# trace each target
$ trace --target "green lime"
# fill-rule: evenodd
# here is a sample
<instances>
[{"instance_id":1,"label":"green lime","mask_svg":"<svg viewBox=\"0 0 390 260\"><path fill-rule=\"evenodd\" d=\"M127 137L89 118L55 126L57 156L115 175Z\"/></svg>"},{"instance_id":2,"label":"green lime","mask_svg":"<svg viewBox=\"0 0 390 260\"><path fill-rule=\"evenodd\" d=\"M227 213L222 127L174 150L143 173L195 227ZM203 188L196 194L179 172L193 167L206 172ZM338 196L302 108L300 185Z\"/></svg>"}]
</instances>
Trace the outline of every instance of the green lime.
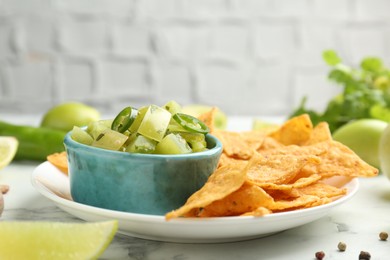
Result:
<instances>
[{"instance_id":1,"label":"green lime","mask_svg":"<svg viewBox=\"0 0 390 260\"><path fill-rule=\"evenodd\" d=\"M7 166L13 159L17 151L19 142L18 141L15 137L9 136L0 136L0 169L1 169Z\"/></svg>"},{"instance_id":2,"label":"green lime","mask_svg":"<svg viewBox=\"0 0 390 260\"><path fill-rule=\"evenodd\" d=\"M379 153L380 167L382 172L390 179L390 123L385 129L382 134L380 139L379 148Z\"/></svg>"},{"instance_id":3,"label":"green lime","mask_svg":"<svg viewBox=\"0 0 390 260\"><path fill-rule=\"evenodd\" d=\"M100 119L100 113L94 108L85 104L77 102L66 102L53 107L44 115L41 124L42 127L45 127L64 131L68 132L68 131L72 130L73 126L77 126L79 127L88 125L91 122L96 121Z\"/></svg>"},{"instance_id":4,"label":"green lime","mask_svg":"<svg viewBox=\"0 0 390 260\"><path fill-rule=\"evenodd\" d=\"M342 143L354 151L358 156L369 164L377 168L381 167L380 166L379 157L379 146L380 138L383 132L387 125L387 123L383 121L375 119L359 119L348 123L336 130L333 134L333 139Z\"/></svg>"},{"instance_id":5,"label":"green lime","mask_svg":"<svg viewBox=\"0 0 390 260\"><path fill-rule=\"evenodd\" d=\"M77 223L22 221L4 221L0 223L0 233L2 238L0 245L0 259L27 259L31 260L38 259L43 259L47 260L54 259L58 260L87 259L96 259L101 255L111 242L117 230L118 226L117 221L110 221L90 223Z\"/></svg>"}]
</instances>

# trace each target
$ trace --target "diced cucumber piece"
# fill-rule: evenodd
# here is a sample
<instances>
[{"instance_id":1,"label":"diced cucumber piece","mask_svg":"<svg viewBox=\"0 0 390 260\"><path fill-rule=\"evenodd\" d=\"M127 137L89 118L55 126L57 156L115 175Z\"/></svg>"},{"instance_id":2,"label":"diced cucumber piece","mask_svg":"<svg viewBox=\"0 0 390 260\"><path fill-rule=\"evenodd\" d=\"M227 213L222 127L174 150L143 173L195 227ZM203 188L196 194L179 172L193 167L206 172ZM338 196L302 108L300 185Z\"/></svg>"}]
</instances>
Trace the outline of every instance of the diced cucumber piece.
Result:
<instances>
[{"instance_id":1,"label":"diced cucumber piece","mask_svg":"<svg viewBox=\"0 0 390 260\"><path fill-rule=\"evenodd\" d=\"M176 134L170 133L163 138L162 141L157 144L156 147L155 153L162 154L182 154L191 153L192 151L191 149L185 140L180 135Z\"/></svg>"},{"instance_id":2,"label":"diced cucumber piece","mask_svg":"<svg viewBox=\"0 0 390 260\"><path fill-rule=\"evenodd\" d=\"M111 150L120 150L128 138L129 137L125 135L116 131L110 129L106 129L93 141L92 146Z\"/></svg>"},{"instance_id":3,"label":"diced cucumber piece","mask_svg":"<svg viewBox=\"0 0 390 260\"><path fill-rule=\"evenodd\" d=\"M126 152L135 153L152 153L156 150L155 149L157 142L141 135L138 135L138 136L134 138L126 148L125 150Z\"/></svg>"},{"instance_id":4,"label":"diced cucumber piece","mask_svg":"<svg viewBox=\"0 0 390 260\"><path fill-rule=\"evenodd\" d=\"M181 107L176 101L172 100L168 102L162 107L165 109L172 114L172 115L177 113L181 111Z\"/></svg>"},{"instance_id":5,"label":"diced cucumber piece","mask_svg":"<svg viewBox=\"0 0 390 260\"><path fill-rule=\"evenodd\" d=\"M91 145L94 140L93 140L92 136L88 134L88 133L79 127L78 126L74 126L71 133L71 137L74 141L87 145Z\"/></svg>"},{"instance_id":6,"label":"diced cucumber piece","mask_svg":"<svg viewBox=\"0 0 390 260\"><path fill-rule=\"evenodd\" d=\"M122 116L123 111L127 112L127 107L118 114L115 119L94 121L90 123L85 130L79 127L74 127L71 134L72 139L80 143L110 150L116 150L125 151L131 153L181 154L203 151L208 149L205 137L207 126L205 128L198 119L181 113L182 108L176 101L169 101L162 107L154 105L146 106L136 109L137 113L132 118L134 121L123 129L117 127L112 127L113 121L115 126L117 125L116 119L124 119L117 116Z\"/></svg>"},{"instance_id":7,"label":"diced cucumber piece","mask_svg":"<svg viewBox=\"0 0 390 260\"><path fill-rule=\"evenodd\" d=\"M193 152L199 152L203 151L208 150L206 146L202 143L198 142L194 142L190 144L192 151Z\"/></svg>"},{"instance_id":8,"label":"diced cucumber piece","mask_svg":"<svg viewBox=\"0 0 390 260\"><path fill-rule=\"evenodd\" d=\"M126 146L135 140L138 135L137 133L133 133L129 135L128 136L128 140L126 142L125 146Z\"/></svg>"},{"instance_id":9,"label":"diced cucumber piece","mask_svg":"<svg viewBox=\"0 0 390 260\"><path fill-rule=\"evenodd\" d=\"M129 132L132 134L137 132L140 125L143 120L143 119L145 115L148 110L148 107L146 106L144 107L140 107L142 108L138 109L138 114L136 118L132 124L129 129Z\"/></svg>"},{"instance_id":10,"label":"diced cucumber piece","mask_svg":"<svg viewBox=\"0 0 390 260\"><path fill-rule=\"evenodd\" d=\"M114 119L103 119L105 120L100 120L98 121L99 123L100 124L107 127L108 128L110 128L112 124L113 120Z\"/></svg>"},{"instance_id":11,"label":"diced cucumber piece","mask_svg":"<svg viewBox=\"0 0 390 260\"><path fill-rule=\"evenodd\" d=\"M204 134L196 133L190 133L182 132L181 131L180 136L183 137L190 146L193 152L198 152L202 151L207 150L207 143Z\"/></svg>"},{"instance_id":12,"label":"diced cucumber piece","mask_svg":"<svg viewBox=\"0 0 390 260\"><path fill-rule=\"evenodd\" d=\"M168 129L166 129L170 132L176 133L177 132L189 132L185 129L178 123L177 123L172 117L168 126Z\"/></svg>"},{"instance_id":13,"label":"diced cucumber piece","mask_svg":"<svg viewBox=\"0 0 390 260\"><path fill-rule=\"evenodd\" d=\"M160 142L164 137L171 119L171 114L166 110L162 108L155 105L150 105L138 129L138 133L155 141Z\"/></svg>"},{"instance_id":14,"label":"diced cucumber piece","mask_svg":"<svg viewBox=\"0 0 390 260\"><path fill-rule=\"evenodd\" d=\"M111 128L111 127L108 123L107 125L107 121L103 120L98 120L100 121L91 122L87 127L87 133L91 135L94 140L96 140L99 135L106 130Z\"/></svg>"}]
</instances>

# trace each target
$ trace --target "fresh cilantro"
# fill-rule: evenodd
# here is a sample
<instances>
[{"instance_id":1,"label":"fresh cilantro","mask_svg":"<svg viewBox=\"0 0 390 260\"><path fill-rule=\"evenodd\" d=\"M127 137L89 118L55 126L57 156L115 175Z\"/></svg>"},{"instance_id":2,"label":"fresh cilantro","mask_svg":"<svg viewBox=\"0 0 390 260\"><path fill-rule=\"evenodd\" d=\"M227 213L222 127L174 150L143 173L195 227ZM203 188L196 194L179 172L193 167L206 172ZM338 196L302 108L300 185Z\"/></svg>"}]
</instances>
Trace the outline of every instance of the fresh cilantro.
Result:
<instances>
[{"instance_id":1,"label":"fresh cilantro","mask_svg":"<svg viewBox=\"0 0 390 260\"><path fill-rule=\"evenodd\" d=\"M360 67L354 68L344 64L342 60L334 50L325 50L322 56L324 60L331 68L327 78L342 87L340 94L331 99L322 113L317 111L311 110L306 108L306 103L307 97L303 97L301 103L290 116L291 117L306 113L309 114L314 125L322 121L327 121L332 132L343 125L352 120L363 118L373 118L385 121L390 122L390 69L384 66L380 58L374 57L366 57L361 62Z\"/></svg>"},{"instance_id":2,"label":"fresh cilantro","mask_svg":"<svg viewBox=\"0 0 390 260\"><path fill-rule=\"evenodd\" d=\"M327 50L323 52L323 58L328 65L333 66L339 64L341 62L341 58L339 57L335 51L331 50Z\"/></svg>"}]
</instances>

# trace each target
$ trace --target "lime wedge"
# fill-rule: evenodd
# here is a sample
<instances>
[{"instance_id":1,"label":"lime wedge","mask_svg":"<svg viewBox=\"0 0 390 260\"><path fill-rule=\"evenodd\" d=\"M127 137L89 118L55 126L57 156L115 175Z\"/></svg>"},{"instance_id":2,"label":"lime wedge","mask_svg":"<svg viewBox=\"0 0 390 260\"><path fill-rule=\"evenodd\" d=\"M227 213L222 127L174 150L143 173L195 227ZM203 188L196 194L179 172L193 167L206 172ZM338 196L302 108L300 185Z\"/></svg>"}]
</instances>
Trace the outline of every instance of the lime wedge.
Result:
<instances>
[{"instance_id":1,"label":"lime wedge","mask_svg":"<svg viewBox=\"0 0 390 260\"><path fill-rule=\"evenodd\" d=\"M0 259L43 259L47 260L54 259L58 260L67 259L96 259L101 255L111 242L117 230L118 226L117 221L113 221L78 223L44 222L22 221L5 221L0 223Z\"/></svg>"},{"instance_id":2,"label":"lime wedge","mask_svg":"<svg viewBox=\"0 0 390 260\"><path fill-rule=\"evenodd\" d=\"M0 136L0 169L4 168L5 167L10 164L16 153L18 146L18 141L15 137L7 136Z\"/></svg>"}]
</instances>

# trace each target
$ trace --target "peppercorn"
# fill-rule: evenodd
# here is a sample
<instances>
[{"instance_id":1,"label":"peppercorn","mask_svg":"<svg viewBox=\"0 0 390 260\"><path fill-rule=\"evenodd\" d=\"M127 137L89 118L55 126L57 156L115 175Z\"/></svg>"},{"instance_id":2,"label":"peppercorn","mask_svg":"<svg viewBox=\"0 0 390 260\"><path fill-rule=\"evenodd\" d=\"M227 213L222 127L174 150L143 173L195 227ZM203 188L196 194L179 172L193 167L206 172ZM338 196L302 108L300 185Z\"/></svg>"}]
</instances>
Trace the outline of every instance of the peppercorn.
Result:
<instances>
[{"instance_id":1,"label":"peppercorn","mask_svg":"<svg viewBox=\"0 0 390 260\"><path fill-rule=\"evenodd\" d=\"M321 260L324 259L325 255L325 253L323 251L319 251L315 253L315 256L317 260Z\"/></svg>"},{"instance_id":2,"label":"peppercorn","mask_svg":"<svg viewBox=\"0 0 390 260\"><path fill-rule=\"evenodd\" d=\"M342 252L346 250L346 244L344 242L340 242L339 241L338 246L339 251L343 251Z\"/></svg>"},{"instance_id":3,"label":"peppercorn","mask_svg":"<svg viewBox=\"0 0 390 260\"><path fill-rule=\"evenodd\" d=\"M361 251L359 255L359 260L370 260L371 258L371 257L370 253L365 251Z\"/></svg>"},{"instance_id":4,"label":"peppercorn","mask_svg":"<svg viewBox=\"0 0 390 260\"><path fill-rule=\"evenodd\" d=\"M388 233L386 232L380 232L379 236L380 238L380 240L385 241L386 241L388 237Z\"/></svg>"}]
</instances>

